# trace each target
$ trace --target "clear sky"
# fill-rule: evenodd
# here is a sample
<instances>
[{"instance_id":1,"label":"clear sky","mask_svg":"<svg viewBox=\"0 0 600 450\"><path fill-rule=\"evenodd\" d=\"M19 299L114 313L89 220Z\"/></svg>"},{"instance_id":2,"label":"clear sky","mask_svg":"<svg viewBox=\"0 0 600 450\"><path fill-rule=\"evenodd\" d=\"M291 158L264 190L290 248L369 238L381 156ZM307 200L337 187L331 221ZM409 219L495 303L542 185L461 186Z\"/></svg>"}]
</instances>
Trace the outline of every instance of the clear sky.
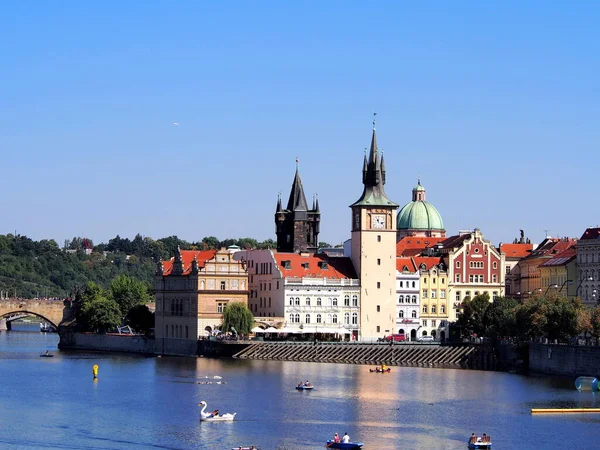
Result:
<instances>
[{"instance_id":1,"label":"clear sky","mask_svg":"<svg viewBox=\"0 0 600 450\"><path fill-rule=\"evenodd\" d=\"M493 243L512 241L522 229L536 243L546 235L579 237L586 227L600 223L597 192L600 128L600 1L397 2L311 1L282 2L134 1L25 1L3 2L0 15L0 234L18 233L34 239L88 237L98 244L118 235L131 238L137 233L155 238L176 235L192 242L205 236L274 238L273 216L279 191L287 202L297 156L308 202L318 192L322 214L321 240L338 244L350 236L350 206L360 195L363 152L370 144L372 113L376 110L378 140L385 153L388 197L402 205L411 200L411 190L420 175L429 199L443 216L448 235L478 226Z\"/></svg>"}]
</instances>

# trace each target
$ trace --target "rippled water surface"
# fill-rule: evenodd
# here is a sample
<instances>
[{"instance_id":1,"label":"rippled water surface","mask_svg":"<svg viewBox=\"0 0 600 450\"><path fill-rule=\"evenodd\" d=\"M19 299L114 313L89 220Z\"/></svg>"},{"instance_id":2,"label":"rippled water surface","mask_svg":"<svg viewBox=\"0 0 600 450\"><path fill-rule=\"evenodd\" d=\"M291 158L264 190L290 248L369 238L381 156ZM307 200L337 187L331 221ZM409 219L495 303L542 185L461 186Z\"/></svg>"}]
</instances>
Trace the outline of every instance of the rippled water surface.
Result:
<instances>
[{"instance_id":1,"label":"rippled water surface","mask_svg":"<svg viewBox=\"0 0 600 450\"><path fill-rule=\"evenodd\" d=\"M594 448L600 428L600 415L531 416L530 408L559 407L600 407L600 397L595 393L575 391L572 380L528 377L511 374L441 369L393 368L390 374L371 374L366 366L266 361L164 357L154 358L125 355L57 351L58 335L39 333L37 325L17 325L12 332L0 332L0 449L229 449L235 446L254 444L263 449L319 449L334 432L348 432L351 438L365 443L364 449L466 449L466 439L473 432L491 434L495 449L555 449ZM200 423L198 402L207 400L209 409L219 408L223 412L238 412L233 423ZM301 381L310 380L317 388L312 391L295 391L294 386ZM99 365L99 379L92 378L92 366ZM39 358L47 348L54 354L53 358ZM216 384L215 375L221 376L224 384Z\"/></svg>"}]
</instances>

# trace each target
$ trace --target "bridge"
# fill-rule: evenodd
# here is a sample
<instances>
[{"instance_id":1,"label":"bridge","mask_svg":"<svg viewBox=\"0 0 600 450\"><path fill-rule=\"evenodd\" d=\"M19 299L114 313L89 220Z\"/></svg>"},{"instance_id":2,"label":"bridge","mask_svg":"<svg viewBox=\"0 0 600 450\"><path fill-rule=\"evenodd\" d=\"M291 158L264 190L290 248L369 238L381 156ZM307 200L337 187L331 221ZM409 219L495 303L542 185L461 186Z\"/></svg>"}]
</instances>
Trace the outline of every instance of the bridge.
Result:
<instances>
[{"instance_id":1,"label":"bridge","mask_svg":"<svg viewBox=\"0 0 600 450\"><path fill-rule=\"evenodd\" d=\"M74 311L70 300L55 300L35 299L31 300L10 298L0 300L0 331L5 330L10 328L10 322L28 316L36 316L41 318L50 323L55 330L60 325L74 320Z\"/></svg>"}]
</instances>

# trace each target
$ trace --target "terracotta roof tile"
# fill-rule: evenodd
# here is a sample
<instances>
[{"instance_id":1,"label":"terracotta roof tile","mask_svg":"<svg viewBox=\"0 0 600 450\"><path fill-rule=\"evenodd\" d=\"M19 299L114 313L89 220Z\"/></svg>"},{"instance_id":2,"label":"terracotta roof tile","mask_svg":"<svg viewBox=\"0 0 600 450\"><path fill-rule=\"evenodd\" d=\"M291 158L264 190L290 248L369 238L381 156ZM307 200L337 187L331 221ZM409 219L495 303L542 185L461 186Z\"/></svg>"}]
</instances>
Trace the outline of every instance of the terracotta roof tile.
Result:
<instances>
[{"instance_id":1,"label":"terracotta roof tile","mask_svg":"<svg viewBox=\"0 0 600 450\"><path fill-rule=\"evenodd\" d=\"M305 255L294 253L279 253L274 253L274 257L277 263L278 268L281 272L283 277L288 277L301 278L305 277L318 278L343 279L358 279L350 258L344 257L329 257L325 254ZM284 268L284 261L289 261L289 269Z\"/></svg>"},{"instance_id":2,"label":"terracotta roof tile","mask_svg":"<svg viewBox=\"0 0 600 450\"><path fill-rule=\"evenodd\" d=\"M552 258L543 263L538 267L545 267L562 266L567 264L573 260L576 256L576 249L573 247L557 254Z\"/></svg>"},{"instance_id":3,"label":"terracotta roof tile","mask_svg":"<svg viewBox=\"0 0 600 450\"><path fill-rule=\"evenodd\" d=\"M421 265L424 264L426 269L427 270L428 270L437 265L438 265L443 262L443 258L441 257L416 257L414 258L413 259L416 266L416 267L420 269Z\"/></svg>"},{"instance_id":4,"label":"terracotta roof tile","mask_svg":"<svg viewBox=\"0 0 600 450\"><path fill-rule=\"evenodd\" d=\"M184 267L183 275L188 275L191 271L191 266L195 256L198 263L199 269L203 268L206 262L214 258L217 251L215 250L204 250L200 251L190 250L181 250L181 254ZM162 261L163 269L163 275L167 276L171 274L173 266L174 258L169 259L171 260L166 261Z\"/></svg>"},{"instance_id":5,"label":"terracotta roof tile","mask_svg":"<svg viewBox=\"0 0 600 450\"><path fill-rule=\"evenodd\" d=\"M504 252L507 258L523 258L530 255L533 249L533 244L518 243L516 244L501 244L500 248L500 252Z\"/></svg>"},{"instance_id":6,"label":"terracotta roof tile","mask_svg":"<svg viewBox=\"0 0 600 450\"><path fill-rule=\"evenodd\" d=\"M447 238L433 237L415 237L409 236L403 238L397 242L396 247L396 254L398 257L405 256L415 256L419 254L423 250L427 248L433 247L437 244L445 240Z\"/></svg>"},{"instance_id":7,"label":"terracotta roof tile","mask_svg":"<svg viewBox=\"0 0 600 450\"><path fill-rule=\"evenodd\" d=\"M407 257L397 257L396 260L396 267L397 271L402 272L403 272L405 267L407 268L409 272L414 273L416 273L417 269L413 258Z\"/></svg>"},{"instance_id":8,"label":"terracotta roof tile","mask_svg":"<svg viewBox=\"0 0 600 450\"><path fill-rule=\"evenodd\" d=\"M471 237L471 233L467 233L465 234L452 236L443 240L441 244L443 248L455 248L460 247L465 240Z\"/></svg>"}]
</instances>

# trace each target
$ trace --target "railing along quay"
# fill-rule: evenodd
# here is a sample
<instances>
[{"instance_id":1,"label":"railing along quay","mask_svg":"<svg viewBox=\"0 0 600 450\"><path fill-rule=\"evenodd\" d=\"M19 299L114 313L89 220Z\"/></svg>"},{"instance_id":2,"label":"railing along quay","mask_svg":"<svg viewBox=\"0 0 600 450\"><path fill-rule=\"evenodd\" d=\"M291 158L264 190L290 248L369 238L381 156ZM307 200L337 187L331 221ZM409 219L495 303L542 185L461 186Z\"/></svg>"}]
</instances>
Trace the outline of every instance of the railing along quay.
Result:
<instances>
[{"instance_id":1,"label":"railing along quay","mask_svg":"<svg viewBox=\"0 0 600 450\"><path fill-rule=\"evenodd\" d=\"M391 366L431 367L446 368L470 368L474 365L472 359L478 352L475 347L462 345L442 345L435 343L406 343L390 345L385 343L337 342L279 342L260 341L252 343L242 350L233 355L234 358L246 359L341 363L356 364L383 364Z\"/></svg>"}]
</instances>

